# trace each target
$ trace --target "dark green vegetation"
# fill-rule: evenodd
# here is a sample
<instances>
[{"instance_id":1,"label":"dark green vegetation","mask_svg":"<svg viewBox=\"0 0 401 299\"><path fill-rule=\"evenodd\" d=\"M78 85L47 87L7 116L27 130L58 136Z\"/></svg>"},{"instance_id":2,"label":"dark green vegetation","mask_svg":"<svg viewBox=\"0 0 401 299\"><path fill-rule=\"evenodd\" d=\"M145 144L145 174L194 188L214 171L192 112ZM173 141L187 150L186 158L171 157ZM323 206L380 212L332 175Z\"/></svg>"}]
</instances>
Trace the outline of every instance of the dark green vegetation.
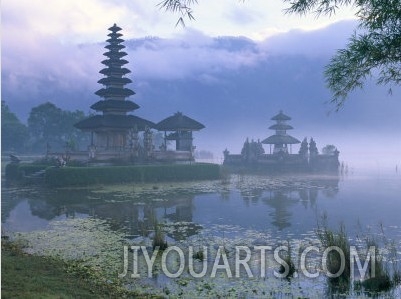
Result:
<instances>
[{"instance_id":1,"label":"dark green vegetation","mask_svg":"<svg viewBox=\"0 0 401 299\"><path fill-rule=\"evenodd\" d=\"M15 153L43 153L47 150L57 151L76 150L85 146L89 143L89 136L74 127L73 124L83 119L85 116L84 112L78 110L74 111L70 111L62 110L52 103L48 102L32 108L26 125L21 122L15 114L11 112L7 104L2 100L2 116L1 120L2 134L2 152L7 151Z\"/></svg>"},{"instance_id":2,"label":"dark green vegetation","mask_svg":"<svg viewBox=\"0 0 401 299\"><path fill-rule=\"evenodd\" d=\"M1 280L1 288L2 298L156 298L153 296L142 296L125 290L122 286L104 281L96 271L90 268L73 261L66 262L53 258L25 254L22 250L20 246L8 241L2 241Z\"/></svg>"},{"instance_id":3,"label":"dark green vegetation","mask_svg":"<svg viewBox=\"0 0 401 299\"><path fill-rule=\"evenodd\" d=\"M44 170L49 167L51 167L50 165L44 164L28 163L24 163L18 164L10 163L6 165L5 172L6 177L8 180L19 181L24 181L25 176L28 176L33 174L39 171Z\"/></svg>"},{"instance_id":4,"label":"dark green vegetation","mask_svg":"<svg viewBox=\"0 0 401 299\"><path fill-rule=\"evenodd\" d=\"M374 263L374 275L370 276L370 269L368 274L370 278L355 282L355 290L369 294L377 294L383 292L387 292L401 283L400 279L401 275L396 263L393 263L393 273L390 275L389 262L385 263L380 252L379 244L370 236L365 239L367 249L374 245L375 251L375 256L370 260L369 269L373 268L372 264ZM328 278L329 287L333 293L346 293L350 290L351 282L350 244L349 242L349 238L343 225L341 225L338 231L334 231L328 228L325 217L324 220L323 225L318 228L317 235L324 249L333 246L339 247L339 248L344 254L345 267L340 276L333 278ZM326 260L327 270L331 273L336 273L340 270L341 264L341 255L336 251L330 251Z\"/></svg>"},{"instance_id":5,"label":"dark green vegetation","mask_svg":"<svg viewBox=\"0 0 401 299\"><path fill-rule=\"evenodd\" d=\"M200 260L198 261L203 261L205 257L204 255L204 251L200 250L198 251L196 251L193 255L192 257L195 259Z\"/></svg>"},{"instance_id":6,"label":"dark green vegetation","mask_svg":"<svg viewBox=\"0 0 401 299\"><path fill-rule=\"evenodd\" d=\"M401 54L400 50L401 38L401 6L399 0L357 0L353 1L347 0L283 0L289 4L287 12L303 15L313 13L317 16L335 14L341 7L350 6L354 7L359 26L350 39L345 49L338 50L326 68L325 74L327 84L333 95L331 102L339 110L343 105L345 100L354 89L363 87L366 80L374 76L377 84L390 85L401 85ZM177 23L185 24L183 18L194 19L192 7L200 1L194 0L163 0L158 6L181 15Z\"/></svg>"},{"instance_id":7,"label":"dark green vegetation","mask_svg":"<svg viewBox=\"0 0 401 299\"><path fill-rule=\"evenodd\" d=\"M79 144L88 144L88 136L73 126L77 122L85 118L84 112L78 110L74 111L66 111L59 108L52 103L47 102L31 109L28 120L28 126L31 139L30 142L31 151L43 152L46 150L46 146L55 147L61 145L61 149L68 150L75 150L79 148ZM51 148L51 150L61 150L57 148Z\"/></svg>"},{"instance_id":8,"label":"dark green vegetation","mask_svg":"<svg viewBox=\"0 0 401 299\"><path fill-rule=\"evenodd\" d=\"M202 163L190 164L151 165L133 166L74 167L65 167L59 168L41 164L35 164L8 164L6 168L6 178L10 180L23 180L25 176L32 174L41 170L45 170L44 179L45 184L51 187L82 186L96 184L105 184L131 182L152 182L175 181L205 180L216 179L220 178L220 169L219 165Z\"/></svg>"},{"instance_id":9,"label":"dark green vegetation","mask_svg":"<svg viewBox=\"0 0 401 299\"><path fill-rule=\"evenodd\" d=\"M296 268L292 258L290 243L289 241L288 241L286 246L288 247L288 251L282 258L288 267L287 270L285 266L281 264L279 269L279 273L289 279L293 277L294 277L294 273L296 272Z\"/></svg>"},{"instance_id":10,"label":"dark green vegetation","mask_svg":"<svg viewBox=\"0 0 401 299\"><path fill-rule=\"evenodd\" d=\"M351 272L350 265L350 244L346 233L345 228L342 224L337 232L329 229L325 221L322 226L318 228L317 233L318 238L321 242L324 249L332 246L336 246L342 251L344 255L345 267L340 276L333 278L328 278L328 282L330 287L334 290L340 291L341 293L345 292L349 289L350 283L350 276ZM331 273L338 273L341 267L341 258L340 254L336 251L330 251L328 255L326 260L327 270Z\"/></svg>"},{"instance_id":11,"label":"dark green vegetation","mask_svg":"<svg viewBox=\"0 0 401 299\"><path fill-rule=\"evenodd\" d=\"M375 270L374 277L369 278L365 280L360 283L357 283L357 286L369 292L378 293L376 292L386 291L390 290L394 283L392 282L390 274L383 261L382 257L380 257L378 246L376 242L372 240L368 242L367 246L375 246L375 254L376 258L375 263Z\"/></svg>"},{"instance_id":12,"label":"dark green vegetation","mask_svg":"<svg viewBox=\"0 0 401 299\"><path fill-rule=\"evenodd\" d=\"M159 250L163 250L167 249L168 245L165 235L162 230L159 223L155 222L155 226L154 228L155 232L154 233L154 237L152 241L152 247L154 251L157 248L161 249Z\"/></svg>"},{"instance_id":13,"label":"dark green vegetation","mask_svg":"<svg viewBox=\"0 0 401 299\"><path fill-rule=\"evenodd\" d=\"M78 185L131 182L149 182L172 181L215 179L219 178L219 165L213 164L196 164L180 165L157 165L135 166L119 166L97 167L74 167L52 168L46 170L45 179L46 184L53 187L58 187Z\"/></svg>"},{"instance_id":14,"label":"dark green vegetation","mask_svg":"<svg viewBox=\"0 0 401 299\"><path fill-rule=\"evenodd\" d=\"M21 122L15 114L11 112L8 106L3 100L1 103L1 124L2 132L1 137L2 151L12 151L16 149L20 149L24 150L25 146L25 142L29 135L28 132L28 128L23 124Z\"/></svg>"}]
</instances>

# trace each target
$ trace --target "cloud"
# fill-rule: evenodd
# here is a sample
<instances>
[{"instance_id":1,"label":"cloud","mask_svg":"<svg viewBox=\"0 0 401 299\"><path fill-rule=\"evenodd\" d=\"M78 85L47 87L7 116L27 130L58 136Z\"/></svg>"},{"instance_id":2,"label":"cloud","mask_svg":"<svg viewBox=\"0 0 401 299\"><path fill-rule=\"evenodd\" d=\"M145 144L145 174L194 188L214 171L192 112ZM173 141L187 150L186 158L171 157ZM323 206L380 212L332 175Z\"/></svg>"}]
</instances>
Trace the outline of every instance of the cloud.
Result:
<instances>
[{"instance_id":1,"label":"cloud","mask_svg":"<svg viewBox=\"0 0 401 299\"><path fill-rule=\"evenodd\" d=\"M242 67L256 65L264 54L249 47L244 47L236 49L223 47L219 46L220 40L209 37L197 31L189 30L185 34L176 36L175 39L152 39L146 40L140 45L132 49L127 48L131 55L133 68L137 70L139 78L162 78L168 80L180 79L197 77L201 74L208 74L210 80L212 75L225 69L232 70L236 70ZM209 84L212 81L208 80Z\"/></svg>"},{"instance_id":2,"label":"cloud","mask_svg":"<svg viewBox=\"0 0 401 299\"><path fill-rule=\"evenodd\" d=\"M309 57L326 57L333 54L335 50L344 47L348 39L357 26L357 22L354 20L345 20L317 30L292 30L285 33L281 33L271 36L261 43L261 47L268 50L271 53L277 55L283 54L288 55L305 55Z\"/></svg>"},{"instance_id":3,"label":"cloud","mask_svg":"<svg viewBox=\"0 0 401 299\"><path fill-rule=\"evenodd\" d=\"M31 98L17 95L29 95L34 98L44 96L40 93L43 89L54 90L58 87L60 91L71 89L78 85L82 85L87 86L88 82L93 81L97 74L93 70L97 68L101 54L101 50L100 46L90 45L83 47L75 45L69 45L61 44L57 39L53 38L44 37L28 43L15 45L12 48L8 43L7 47L3 47L2 58L2 84L7 87L3 89L3 97L11 97L20 101L29 102ZM55 94L52 98L56 98ZM42 84L46 85L41 87Z\"/></svg>"},{"instance_id":4,"label":"cloud","mask_svg":"<svg viewBox=\"0 0 401 299\"><path fill-rule=\"evenodd\" d=\"M46 36L52 36L68 42L72 41L79 42L91 40L95 40L99 38L99 28L104 28L111 25L125 14L122 6L116 6L104 1L94 0L77 1L61 0L52 1L40 0L31 1L29 0L5 0L2 6L2 15L6 16L2 23L3 31L6 32L10 30L17 34L9 37L22 40L28 35L33 36L37 35Z\"/></svg>"},{"instance_id":5,"label":"cloud","mask_svg":"<svg viewBox=\"0 0 401 299\"><path fill-rule=\"evenodd\" d=\"M335 45L344 43L351 23L344 22L324 29L310 32L294 31L278 35L261 42L239 37L226 37L214 38L189 28L171 38L148 38L126 41L129 65L132 72L131 77L137 85L149 86L149 80L164 80L170 82L178 80L194 80L204 85L230 86L230 78L221 75L226 73L239 75L242 71L256 69L271 57L283 55L311 55L326 59L334 51ZM12 26L14 21L24 17L26 12L22 12L21 16L15 17L13 13L9 13L3 33L2 68L3 98L18 102L31 102L35 104L39 101L63 99L59 94L68 94L78 90L87 101L99 87L96 83L101 76L98 72L103 66L100 62L105 58L101 55L104 51L103 44L95 43L80 44L63 42L57 35L21 33L20 28ZM302 74L298 69L294 79L302 80L302 76L310 71L306 66ZM70 99L60 105L71 108L78 99ZM108 25L104 27L102 41L107 38ZM281 63L277 63L269 66L275 68ZM124 38L126 31L123 27ZM9 6L8 11L13 11ZM17 5L11 8L17 9ZM84 103L89 106L89 102Z\"/></svg>"},{"instance_id":6,"label":"cloud","mask_svg":"<svg viewBox=\"0 0 401 299\"><path fill-rule=\"evenodd\" d=\"M250 8L250 6L233 6L231 7L227 9L229 10L225 13L225 17L229 20L234 23L236 23L242 26L251 24L256 22L262 19L263 15L259 12Z\"/></svg>"}]
</instances>

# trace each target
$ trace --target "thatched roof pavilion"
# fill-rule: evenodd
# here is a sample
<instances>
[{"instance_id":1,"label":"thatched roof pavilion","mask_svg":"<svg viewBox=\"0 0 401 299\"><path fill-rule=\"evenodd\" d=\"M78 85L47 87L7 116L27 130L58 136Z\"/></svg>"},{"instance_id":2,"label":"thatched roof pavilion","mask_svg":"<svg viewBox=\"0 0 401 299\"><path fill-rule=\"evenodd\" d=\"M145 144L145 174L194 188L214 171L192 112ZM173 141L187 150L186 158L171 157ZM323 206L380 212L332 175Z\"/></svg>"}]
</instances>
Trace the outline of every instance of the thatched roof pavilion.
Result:
<instances>
[{"instance_id":1,"label":"thatched roof pavilion","mask_svg":"<svg viewBox=\"0 0 401 299\"><path fill-rule=\"evenodd\" d=\"M163 120L156 124L156 129L165 132L165 140L176 140L176 151L193 151L193 142L192 132L201 130L206 127L197 121L185 115L180 112L178 112L173 115ZM168 135L167 136L167 132L175 132Z\"/></svg>"},{"instance_id":2,"label":"thatched roof pavilion","mask_svg":"<svg viewBox=\"0 0 401 299\"><path fill-rule=\"evenodd\" d=\"M202 124L191 118L187 116L186 116L180 112L178 112L173 115L163 120L156 124L156 128L160 131L197 131L202 129L206 127Z\"/></svg>"}]
</instances>

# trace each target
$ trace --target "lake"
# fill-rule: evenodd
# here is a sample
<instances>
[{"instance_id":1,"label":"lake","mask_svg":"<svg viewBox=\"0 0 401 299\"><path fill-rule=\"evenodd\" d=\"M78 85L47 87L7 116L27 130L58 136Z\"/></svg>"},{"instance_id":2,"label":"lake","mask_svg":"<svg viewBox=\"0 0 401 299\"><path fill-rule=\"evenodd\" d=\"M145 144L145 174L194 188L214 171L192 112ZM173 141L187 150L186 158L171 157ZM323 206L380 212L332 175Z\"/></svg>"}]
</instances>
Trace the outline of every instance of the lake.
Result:
<instances>
[{"instance_id":1,"label":"lake","mask_svg":"<svg viewBox=\"0 0 401 299\"><path fill-rule=\"evenodd\" d=\"M29 186L8 186L4 181L2 188L2 232L25 243L29 252L79 260L98 269L111 281L121 279L127 287L149 293L197 298L222 296L227 297L263 298L322 297L334 291L329 287L325 274L311 279L297 267L299 275L290 280L276 277L278 266L273 251L280 246L289 246L296 265L300 266L299 252L310 246L320 246L315 231L325 220L329 228L337 230L344 225L351 244L363 252L365 247L364 239L374 236L386 261L399 266L401 254L401 174L389 171L375 174L351 173L344 175L292 175L270 176L233 174L228 180L154 184L130 184L49 190L41 187ZM146 260L147 254L152 255L152 243L155 233L155 226L160 227L169 246L173 248L166 257L167 271L160 262L163 257L157 256L150 274ZM199 252L204 246L207 250L205 259L192 261L198 274L206 264L207 272L201 277L195 279L188 270L189 247ZM307 273L321 273L321 253L311 251L306 262ZM250 248L249 268L252 276L243 264L239 266L240 272L235 271L235 261L247 258L248 253L245 248ZM266 269L261 269L262 256L260 246L270 246L265 258ZM223 267L225 262L218 257L223 247L227 253L229 268ZM401 291L399 287L380 296L387 297L401 296ZM128 273L124 276L124 253L128 256ZM351 290L345 297L368 296ZM175 278L170 277L175 273L180 274ZM182 252L185 260L179 260Z\"/></svg>"}]
</instances>

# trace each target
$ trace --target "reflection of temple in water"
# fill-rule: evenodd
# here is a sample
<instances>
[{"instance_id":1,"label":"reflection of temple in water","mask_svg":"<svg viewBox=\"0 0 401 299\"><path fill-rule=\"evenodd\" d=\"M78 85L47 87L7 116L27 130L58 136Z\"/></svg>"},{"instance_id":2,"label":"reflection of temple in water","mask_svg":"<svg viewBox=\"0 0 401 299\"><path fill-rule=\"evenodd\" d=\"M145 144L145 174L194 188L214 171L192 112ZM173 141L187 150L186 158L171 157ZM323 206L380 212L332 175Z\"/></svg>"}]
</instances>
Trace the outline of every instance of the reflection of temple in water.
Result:
<instances>
[{"instance_id":1,"label":"reflection of temple in water","mask_svg":"<svg viewBox=\"0 0 401 299\"><path fill-rule=\"evenodd\" d=\"M338 193L338 185L339 179L336 175L328 178L315 179L306 181L301 184L295 181L295 185L290 182L285 186L275 187L261 187L261 186L250 188L245 184L238 184L237 187L239 189L241 197L247 207L252 203L260 201L269 206L272 210L268 213L268 217L271 223L280 230L290 227L292 225L291 220L293 215L290 210L298 204L301 203L305 209L310 208L314 208L320 193L327 197L332 198Z\"/></svg>"},{"instance_id":2,"label":"reflection of temple in water","mask_svg":"<svg viewBox=\"0 0 401 299\"><path fill-rule=\"evenodd\" d=\"M111 230L124 232L127 238L136 241L138 237L151 238L155 228L155 220L162 225L168 237L178 241L197 234L202 230L202 225L206 228L212 224L231 224L260 229L273 228L278 231L294 229L303 221L310 221L306 218L310 211L306 213L307 208L314 211L318 200L329 199L335 196L338 192L339 177L335 176L319 177L311 176L307 177L301 176L290 178L286 177L246 176L238 178L238 182L234 185L222 185L218 192L198 200L198 192L185 193L189 190L174 190L167 193L152 189L142 190L140 194L132 193L94 191L87 189L72 189L67 192L61 192L57 190L36 190L36 192L27 191L27 196L21 195L22 200L27 201L26 208L30 209L31 214L45 220L61 220L67 218L80 218L91 217L103 220L109 225ZM14 203L19 198L10 197ZM7 209L3 209L3 215L7 215ZM5 207L6 201L2 201L2 207Z\"/></svg>"},{"instance_id":3,"label":"reflection of temple in water","mask_svg":"<svg viewBox=\"0 0 401 299\"><path fill-rule=\"evenodd\" d=\"M291 207L289 206L295 205L298 201L298 199L291 197L292 193L291 192L275 191L271 191L267 197L263 198L263 202L274 209L269 213L270 219L272 219L271 223L275 226L280 230L291 226L291 219L292 213L287 210Z\"/></svg>"},{"instance_id":4,"label":"reflection of temple in water","mask_svg":"<svg viewBox=\"0 0 401 299\"><path fill-rule=\"evenodd\" d=\"M160 201L151 201L145 204L141 204L130 202L115 203L111 204L103 203L94 207L94 217L102 219L107 219L112 226L112 230L125 230L128 237L133 238L141 236L145 237L155 230L155 222L169 225L178 222L184 222L188 223L192 222L193 200L194 196L189 195L185 196L182 195L176 198ZM198 232L189 224L187 224L187 231L182 231L182 235L190 233L194 234ZM175 239L182 239L181 235L174 230L166 234Z\"/></svg>"},{"instance_id":5,"label":"reflection of temple in water","mask_svg":"<svg viewBox=\"0 0 401 299\"><path fill-rule=\"evenodd\" d=\"M72 191L72 194L58 194L50 193L38 198L33 198L28 201L32 215L34 215L46 220L52 220L61 216L68 218L83 217L85 214L95 218L106 220L112 230L125 232L127 238L144 237L148 237L154 230L156 222L161 224L173 226L173 229L168 231L167 235L174 239L181 239L197 233L201 228L200 226L192 223L193 213L193 201L194 195L178 195L174 197L156 201L149 199L146 204L128 200L119 202L109 202L100 196L94 199L93 194L85 190ZM185 223L185 228L178 229L174 229L175 223ZM106 196L110 199L110 194Z\"/></svg>"}]
</instances>

